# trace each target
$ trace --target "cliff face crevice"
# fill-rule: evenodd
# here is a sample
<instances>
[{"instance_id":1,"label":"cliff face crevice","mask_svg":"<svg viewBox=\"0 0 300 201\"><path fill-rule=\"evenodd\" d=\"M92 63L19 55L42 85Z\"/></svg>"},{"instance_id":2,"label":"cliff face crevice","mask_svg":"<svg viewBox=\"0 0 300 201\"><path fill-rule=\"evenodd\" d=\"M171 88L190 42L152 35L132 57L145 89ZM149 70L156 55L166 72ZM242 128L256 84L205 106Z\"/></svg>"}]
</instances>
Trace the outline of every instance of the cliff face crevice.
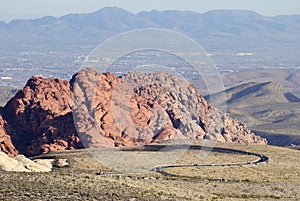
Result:
<instances>
[{"instance_id":1,"label":"cliff face crevice","mask_svg":"<svg viewBox=\"0 0 300 201\"><path fill-rule=\"evenodd\" d=\"M73 76L70 82L53 78L31 77L23 89L18 92L6 105L1 112L0 125L0 134L1 150L11 155L17 154L18 150L25 155L35 155L51 151L67 149L74 149L86 147L102 147L125 146L154 143L161 140L184 139L209 139L222 141L246 143L259 143L266 144L266 140L261 138L253 133L242 123L232 118L227 114L223 114L211 106L199 93L193 85L176 77L163 73L146 74L142 73L132 73L119 77L111 73L98 74L94 69L84 69ZM9 141L9 135L17 150L8 142L4 147L3 142Z\"/></svg>"},{"instance_id":2,"label":"cliff face crevice","mask_svg":"<svg viewBox=\"0 0 300 201\"><path fill-rule=\"evenodd\" d=\"M19 153L17 149L14 146L11 140L11 138L9 134L8 135L7 130L9 130L9 126L5 120L3 118L2 114L2 110L0 110L0 151L5 153L9 156L12 157L18 154Z\"/></svg>"}]
</instances>

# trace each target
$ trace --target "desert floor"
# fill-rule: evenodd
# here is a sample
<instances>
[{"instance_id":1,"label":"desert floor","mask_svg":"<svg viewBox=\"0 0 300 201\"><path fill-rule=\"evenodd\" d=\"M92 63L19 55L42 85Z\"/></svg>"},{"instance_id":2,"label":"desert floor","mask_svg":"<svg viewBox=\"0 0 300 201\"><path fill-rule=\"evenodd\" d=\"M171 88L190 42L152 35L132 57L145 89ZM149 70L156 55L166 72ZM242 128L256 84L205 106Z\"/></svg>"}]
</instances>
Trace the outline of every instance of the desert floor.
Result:
<instances>
[{"instance_id":1,"label":"desert floor","mask_svg":"<svg viewBox=\"0 0 300 201\"><path fill-rule=\"evenodd\" d=\"M128 173L120 173L112 167L107 167L96 160L90 149L58 152L40 156L38 158L67 158L70 162L70 167L64 168L54 168L52 172L44 173L26 173L0 172L0 179L1 183L0 194L0 200L132 200L247 200L300 200L300 154L299 150L263 145L245 145L234 143L218 143L214 147L246 151L265 155L269 157L269 161L258 164L245 164L260 159L252 155L243 155L231 153L225 153L210 151L203 152L197 149L186 150L173 164L211 164L207 166L198 166L163 169L166 172L177 176L168 176L155 172L148 172L141 169L126 169ZM155 154L155 150L145 150L141 148L130 152L141 156L147 162L147 154ZM219 166L217 164L240 163L244 164L234 166ZM116 161L128 166L129 158ZM96 174L100 170L105 170L105 175ZM201 147L201 142L194 142L196 146ZM171 150L171 154L176 154L176 150ZM163 159L160 165L172 165L170 164L163 164ZM129 152L125 148L122 152Z\"/></svg>"}]
</instances>

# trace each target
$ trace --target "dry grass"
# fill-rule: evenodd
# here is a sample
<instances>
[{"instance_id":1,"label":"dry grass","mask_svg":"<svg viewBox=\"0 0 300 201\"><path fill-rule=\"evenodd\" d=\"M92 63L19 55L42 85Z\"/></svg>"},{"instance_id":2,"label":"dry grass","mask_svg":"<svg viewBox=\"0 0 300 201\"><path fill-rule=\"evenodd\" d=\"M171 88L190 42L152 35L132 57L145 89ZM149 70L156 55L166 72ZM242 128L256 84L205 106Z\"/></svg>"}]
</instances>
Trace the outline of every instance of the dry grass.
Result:
<instances>
[{"instance_id":1,"label":"dry grass","mask_svg":"<svg viewBox=\"0 0 300 201\"><path fill-rule=\"evenodd\" d=\"M15 173L1 172L0 177L1 182L0 197L3 200L300 200L300 162L299 151L278 147L258 145L244 145L228 143L218 143L217 147L241 150L263 154L269 156L270 160L266 163L255 165L233 166L217 167L219 166L164 169L165 171L179 175L176 177L168 177L152 172L141 174L122 174L99 176L95 174L100 169L106 169L106 171L112 171L100 164L88 154L86 150L67 152L58 152L47 157L54 157L69 158L72 166L68 168L60 169L54 169L54 171L49 173ZM199 158L199 150L190 150L175 162L178 164L190 164L199 163L203 164L218 163L246 162L252 160L256 160L257 157L246 155L229 154L212 152L205 158Z\"/></svg>"}]
</instances>

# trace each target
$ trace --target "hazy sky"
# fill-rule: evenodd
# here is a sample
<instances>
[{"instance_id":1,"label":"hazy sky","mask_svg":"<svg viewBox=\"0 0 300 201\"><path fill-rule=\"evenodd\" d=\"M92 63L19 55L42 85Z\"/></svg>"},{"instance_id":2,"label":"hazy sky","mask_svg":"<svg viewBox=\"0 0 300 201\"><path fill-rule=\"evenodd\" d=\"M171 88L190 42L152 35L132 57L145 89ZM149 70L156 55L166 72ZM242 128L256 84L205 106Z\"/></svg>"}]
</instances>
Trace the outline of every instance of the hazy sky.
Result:
<instances>
[{"instance_id":1,"label":"hazy sky","mask_svg":"<svg viewBox=\"0 0 300 201\"><path fill-rule=\"evenodd\" d=\"M96 11L106 6L116 6L127 10L136 13L143 10L153 10L151 9L164 10L172 9L181 10L190 10L202 13L214 9L240 9L253 10L263 15L272 16L282 14L300 14L300 0L0 0L0 20L10 21L10 20L18 18L34 18L48 15L55 16L60 16L71 13L83 13Z\"/></svg>"}]
</instances>

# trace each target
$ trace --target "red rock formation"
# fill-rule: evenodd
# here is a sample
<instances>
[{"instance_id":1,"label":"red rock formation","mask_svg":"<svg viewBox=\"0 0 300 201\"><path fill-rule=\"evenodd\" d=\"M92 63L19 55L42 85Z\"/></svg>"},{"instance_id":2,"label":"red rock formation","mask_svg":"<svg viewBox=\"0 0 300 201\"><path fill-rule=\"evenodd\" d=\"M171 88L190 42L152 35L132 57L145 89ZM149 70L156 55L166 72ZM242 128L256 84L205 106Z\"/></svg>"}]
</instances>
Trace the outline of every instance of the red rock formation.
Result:
<instances>
[{"instance_id":1,"label":"red rock formation","mask_svg":"<svg viewBox=\"0 0 300 201\"><path fill-rule=\"evenodd\" d=\"M82 147L79 139L76 134L74 125L72 119L72 111L71 109L72 101L69 82L62 80L50 78L48 79L41 77L32 77L27 83L24 88L17 93L7 104L4 108L5 117L6 119L13 129L9 131L15 146L23 153L30 155L34 155L51 151L77 148Z\"/></svg>"},{"instance_id":2,"label":"red rock formation","mask_svg":"<svg viewBox=\"0 0 300 201\"><path fill-rule=\"evenodd\" d=\"M81 129L83 136L88 135L91 140L84 143L86 146L97 147L107 147L115 145L120 146L120 145L147 144L161 140L178 139L208 139L233 142L258 143L266 144L266 140L257 136L249 130L246 126L239 122L213 108L197 91L195 87L185 81L170 75L162 73L151 74L133 73L117 78L112 73L98 74L95 70L88 69L80 72L75 76L72 81L73 89L77 102L75 100L75 122ZM102 137L108 138L104 144Z\"/></svg>"},{"instance_id":3,"label":"red rock formation","mask_svg":"<svg viewBox=\"0 0 300 201\"><path fill-rule=\"evenodd\" d=\"M52 78L32 77L27 83L7 104L3 109L4 117L10 126L8 131L15 145L20 152L29 155L34 155L51 151L87 147L103 147L126 146L156 142L161 140L178 139L210 139L222 141L266 144L266 140L255 135L246 126L213 108L197 91L194 86L174 76L162 73L149 74L133 73L118 78L111 73L98 74L95 70L84 69L73 76L70 82ZM13 146L0 147L8 153L15 154Z\"/></svg>"},{"instance_id":4,"label":"red rock formation","mask_svg":"<svg viewBox=\"0 0 300 201\"><path fill-rule=\"evenodd\" d=\"M0 151L1 151L5 153L9 156L12 157L18 154L18 151L17 151L12 143L10 136L7 133L5 127L7 126L7 122L4 120L3 119L1 115L0 116Z\"/></svg>"}]
</instances>

